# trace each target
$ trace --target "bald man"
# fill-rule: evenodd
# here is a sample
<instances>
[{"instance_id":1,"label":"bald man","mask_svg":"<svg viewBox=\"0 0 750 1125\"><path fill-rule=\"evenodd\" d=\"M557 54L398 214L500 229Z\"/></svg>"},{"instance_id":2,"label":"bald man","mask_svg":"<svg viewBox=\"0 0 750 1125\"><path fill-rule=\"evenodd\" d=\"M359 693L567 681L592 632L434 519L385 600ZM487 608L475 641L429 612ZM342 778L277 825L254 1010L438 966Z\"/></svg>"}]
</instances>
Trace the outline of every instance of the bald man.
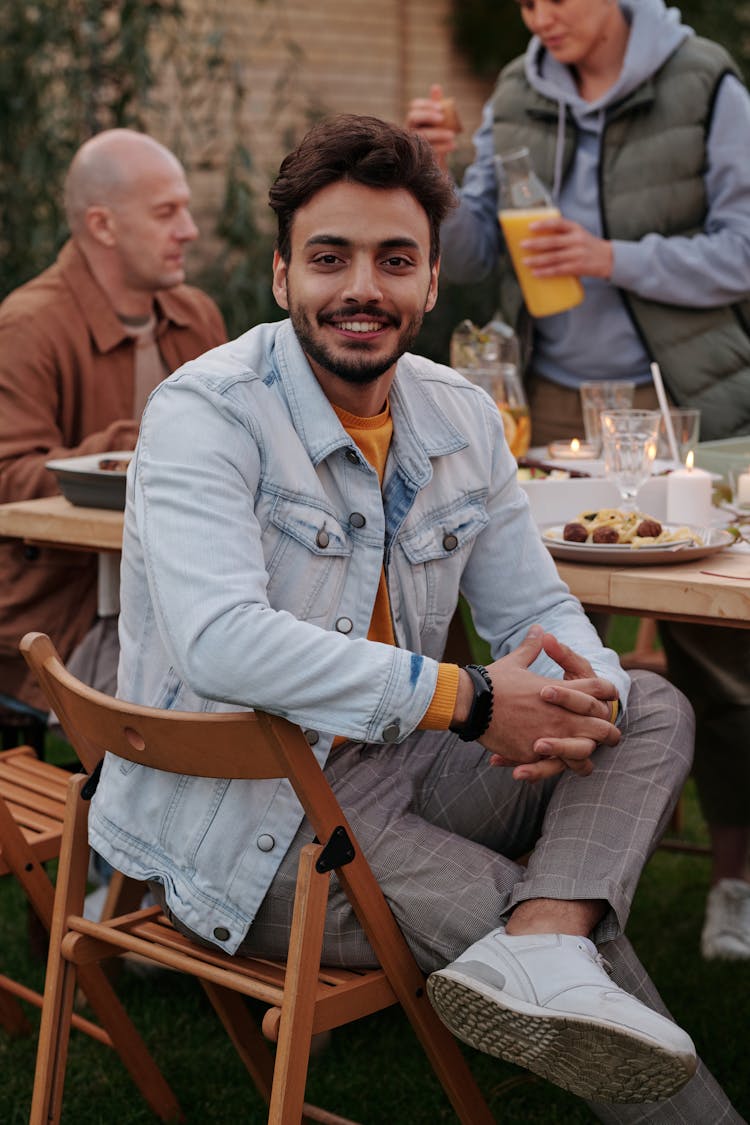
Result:
<instances>
[{"instance_id":1,"label":"bald man","mask_svg":"<svg viewBox=\"0 0 750 1125\"><path fill-rule=\"evenodd\" d=\"M8 296L0 306L0 503L55 494L56 479L44 466L49 459L132 449L135 445L141 413L151 390L173 369L226 340L219 309L205 294L184 284L186 247L199 235L189 209L190 194L181 164L169 150L145 134L119 129L99 133L84 144L73 158L65 183L65 207L71 235L53 266ZM29 628L46 630L83 678L105 690L113 689L117 654L115 625L96 619L96 558L87 554L24 546L18 541L0 542L0 702L43 708L43 700L17 651L18 641Z\"/></svg>"}]
</instances>

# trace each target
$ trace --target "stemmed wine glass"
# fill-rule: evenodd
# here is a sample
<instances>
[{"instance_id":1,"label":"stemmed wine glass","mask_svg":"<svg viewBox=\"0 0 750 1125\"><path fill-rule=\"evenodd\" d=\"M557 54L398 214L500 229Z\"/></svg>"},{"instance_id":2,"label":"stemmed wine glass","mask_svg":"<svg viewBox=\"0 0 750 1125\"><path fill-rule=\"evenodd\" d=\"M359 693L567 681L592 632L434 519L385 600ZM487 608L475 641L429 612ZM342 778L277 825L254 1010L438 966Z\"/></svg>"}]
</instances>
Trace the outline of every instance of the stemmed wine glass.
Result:
<instances>
[{"instance_id":1,"label":"stemmed wine glass","mask_svg":"<svg viewBox=\"0 0 750 1125\"><path fill-rule=\"evenodd\" d=\"M606 476L615 482L620 492L623 510L632 512L636 509L635 499L639 488L650 476L657 449L660 418L660 412L631 409L621 409L601 412L602 452Z\"/></svg>"}]
</instances>

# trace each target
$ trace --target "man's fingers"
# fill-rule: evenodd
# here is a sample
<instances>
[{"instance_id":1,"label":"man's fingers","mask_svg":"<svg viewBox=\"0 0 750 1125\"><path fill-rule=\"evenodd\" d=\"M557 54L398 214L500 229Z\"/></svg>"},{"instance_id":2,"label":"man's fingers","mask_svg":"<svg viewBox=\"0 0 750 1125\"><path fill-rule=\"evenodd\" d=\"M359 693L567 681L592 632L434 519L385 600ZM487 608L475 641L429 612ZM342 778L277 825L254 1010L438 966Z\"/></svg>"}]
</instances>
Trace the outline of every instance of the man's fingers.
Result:
<instances>
[{"instance_id":1,"label":"man's fingers","mask_svg":"<svg viewBox=\"0 0 750 1125\"><path fill-rule=\"evenodd\" d=\"M596 742L588 737L576 736L566 737L547 737L538 740L534 743L533 750L540 758L561 758L572 768L590 757L596 748Z\"/></svg>"},{"instance_id":2,"label":"man's fingers","mask_svg":"<svg viewBox=\"0 0 750 1125\"><path fill-rule=\"evenodd\" d=\"M541 698L548 702L553 703L572 713L610 720L612 712L610 701L617 699L617 693L610 684L606 686L603 681L601 688L594 682L591 686L597 690L584 690L579 687L561 682L554 685L545 685L540 692Z\"/></svg>"},{"instance_id":3,"label":"man's fingers","mask_svg":"<svg viewBox=\"0 0 750 1125\"><path fill-rule=\"evenodd\" d=\"M532 625L524 638L520 643L504 660L519 667L526 668L538 657L542 650L544 637L544 631L540 625Z\"/></svg>"},{"instance_id":4,"label":"man's fingers","mask_svg":"<svg viewBox=\"0 0 750 1125\"><path fill-rule=\"evenodd\" d=\"M531 783L537 782L560 774L567 768L564 762L554 758L534 763L530 763L516 766L513 771L514 779Z\"/></svg>"},{"instance_id":5,"label":"man's fingers","mask_svg":"<svg viewBox=\"0 0 750 1125\"><path fill-rule=\"evenodd\" d=\"M583 679L589 677L594 677L594 671L589 661L569 647L561 642L552 633L546 633L544 637L544 649L547 655L562 668L566 679Z\"/></svg>"}]
</instances>

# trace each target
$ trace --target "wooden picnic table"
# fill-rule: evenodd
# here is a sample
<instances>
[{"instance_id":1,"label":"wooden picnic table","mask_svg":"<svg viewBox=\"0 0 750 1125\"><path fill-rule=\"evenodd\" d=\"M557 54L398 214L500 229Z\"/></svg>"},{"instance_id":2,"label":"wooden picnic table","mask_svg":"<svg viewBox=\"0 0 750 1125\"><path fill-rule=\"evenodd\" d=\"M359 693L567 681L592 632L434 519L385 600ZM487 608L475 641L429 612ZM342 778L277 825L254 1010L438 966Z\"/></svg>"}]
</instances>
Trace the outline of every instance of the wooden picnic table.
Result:
<instances>
[{"instance_id":1,"label":"wooden picnic table","mask_svg":"<svg viewBox=\"0 0 750 1125\"><path fill-rule=\"evenodd\" d=\"M744 628L750 628L750 551L732 547L701 560L651 566L596 565L574 562L557 562L558 572L588 610ZM123 512L75 506L59 496L0 505L0 536L21 538L29 543L95 551L104 559L120 551L122 539Z\"/></svg>"}]
</instances>

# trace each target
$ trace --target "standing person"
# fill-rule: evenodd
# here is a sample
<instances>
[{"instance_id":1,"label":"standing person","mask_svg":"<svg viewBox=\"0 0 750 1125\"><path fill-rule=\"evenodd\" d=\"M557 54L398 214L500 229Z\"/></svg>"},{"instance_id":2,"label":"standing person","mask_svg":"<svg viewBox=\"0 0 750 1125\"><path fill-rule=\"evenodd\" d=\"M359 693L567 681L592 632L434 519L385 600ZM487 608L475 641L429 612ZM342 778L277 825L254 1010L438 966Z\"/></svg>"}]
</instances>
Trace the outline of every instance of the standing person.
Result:
<instances>
[{"instance_id":1,"label":"standing person","mask_svg":"<svg viewBox=\"0 0 750 1125\"><path fill-rule=\"evenodd\" d=\"M538 223L526 247L532 270L539 278L578 274L586 291L583 303L569 312L529 322L508 256L501 255L502 293L506 314L528 342L526 376L536 443L582 431L578 385L588 379L624 379L636 382L635 407L658 408L649 370L652 359L659 363L673 402L700 408L703 439L750 433L750 99L733 60L717 44L698 37L660 0L522 0L521 15L532 36L525 54L502 71L475 138L476 159L466 173L458 207L442 229L444 275L455 281L474 281L487 273L501 254L494 155L527 145L538 173L554 190L563 218ZM695 704L697 721L695 778L714 853L711 885L701 945L705 957L750 958L750 635L716 627L661 624L670 675ZM443 164L455 140L443 121L437 86L429 98L413 101L407 123L430 141Z\"/></svg>"},{"instance_id":2,"label":"standing person","mask_svg":"<svg viewBox=\"0 0 750 1125\"><path fill-rule=\"evenodd\" d=\"M182 167L171 152L147 135L117 128L93 136L75 154L65 182L65 208L71 235L53 266L9 295L0 307L0 503L56 494L56 477L44 467L46 460L134 448L140 416L148 394L170 371L226 338L221 313L207 295L185 284L185 249L199 235L189 210L190 195ZM114 690L117 660L116 621L96 619L96 560L93 555L0 542L0 695L42 709L44 700L18 651L18 642L29 628L48 631L66 659L78 651L73 667L89 683Z\"/></svg>"},{"instance_id":3,"label":"standing person","mask_svg":"<svg viewBox=\"0 0 750 1125\"><path fill-rule=\"evenodd\" d=\"M623 932L640 869L659 837L689 766L692 723L688 704L670 684L648 673L624 674L560 579L530 516L495 406L486 394L448 368L407 353L437 295L439 229L454 194L422 139L374 118L345 116L317 124L283 163L269 197L279 225L272 288L289 321L262 325L180 369L152 395L128 483L123 560L119 695L146 704L201 711L258 707L302 725L419 963L429 973L432 1000L448 1027L481 1050L513 1060L590 1099L604 1121L640 1121L656 1107L603 1105L635 1097L663 1101L672 1121L738 1121L720 1089L695 1060L691 1040L670 1020ZM314 835L296 799L276 783L173 778L107 755L91 810L90 843L117 868L150 883L179 929L226 951L280 955L288 943L298 852ZM340 887L332 884L322 958L333 965L368 965L374 957ZM441 656L461 588L494 655L488 668L445 664Z\"/></svg>"}]
</instances>

